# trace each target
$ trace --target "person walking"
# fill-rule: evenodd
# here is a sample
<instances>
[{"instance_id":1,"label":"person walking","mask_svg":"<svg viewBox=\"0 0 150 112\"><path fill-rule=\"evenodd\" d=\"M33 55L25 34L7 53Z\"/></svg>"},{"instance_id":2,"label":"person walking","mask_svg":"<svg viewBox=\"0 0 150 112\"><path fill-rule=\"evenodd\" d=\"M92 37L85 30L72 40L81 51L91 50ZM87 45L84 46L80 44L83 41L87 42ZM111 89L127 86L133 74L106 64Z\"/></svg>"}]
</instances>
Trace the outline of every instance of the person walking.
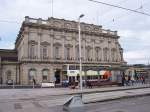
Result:
<instances>
[{"instance_id":1,"label":"person walking","mask_svg":"<svg viewBox=\"0 0 150 112\"><path fill-rule=\"evenodd\" d=\"M36 85L36 81L33 77L33 84Z\"/></svg>"},{"instance_id":2,"label":"person walking","mask_svg":"<svg viewBox=\"0 0 150 112\"><path fill-rule=\"evenodd\" d=\"M124 86L125 82L125 73L123 71L122 78L122 84L120 85Z\"/></svg>"},{"instance_id":3,"label":"person walking","mask_svg":"<svg viewBox=\"0 0 150 112\"><path fill-rule=\"evenodd\" d=\"M131 83L133 87L135 80L133 76L131 78Z\"/></svg>"},{"instance_id":4,"label":"person walking","mask_svg":"<svg viewBox=\"0 0 150 112\"><path fill-rule=\"evenodd\" d=\"M128 86L128 77L129 76L125 75L125 85Z\"/></svg>"},{"instance_id":5,"label":"person walking","mask_svg":"<svg viewBox=\"0 0 150 112\"><path fill-rule=\"evenodd\" d=\"M145 77L143 76L141 77L142 83L143 84L145 84Z\"/></svg>"},{"instance_id":6,"label":"person walking","mask_svg":"<svg viewBox=\"0 0 150 112\"><path fill-rule=\"evenodd\" d=\"M130 86L131 81L131 77L132 76L128 75L128 80L127 78L128 82L128 86Z\"/></svg>"}]
</instances>

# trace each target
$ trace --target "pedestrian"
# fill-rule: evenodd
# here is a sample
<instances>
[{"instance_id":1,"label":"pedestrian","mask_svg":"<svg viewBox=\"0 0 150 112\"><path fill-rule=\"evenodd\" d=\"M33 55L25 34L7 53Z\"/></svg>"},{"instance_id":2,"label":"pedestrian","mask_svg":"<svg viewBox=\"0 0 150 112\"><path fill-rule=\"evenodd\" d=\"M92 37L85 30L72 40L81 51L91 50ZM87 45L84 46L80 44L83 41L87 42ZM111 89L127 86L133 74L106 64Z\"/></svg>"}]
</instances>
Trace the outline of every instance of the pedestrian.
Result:
<instances>
[{"instance_id":1,"label":"pedestrian","mask_svg":"<svg viewBox=\"0 0 150 112\"><path fill-rule=\"evenodd\" d=\"M125 82L125 73L123 71L122 78L122 84L120 85L124 86Z\"/></svg>"},{"instance_id":2,"label":"pedestrian","mask_svg":"<svg viewBox=\"0 0 150 112\"><path fill-rule=\"evenodd\" d=\"M87 80L87 84L86 82L87 86L87 87L92 88L92 86L91 82Z\"/></svg>"},{"instance_id":3,"label":"pedestrian","mask_svg":"<svg viewBox=\"0 0 150 112\"><path fill-rule=\"evenodd\" d=\"M128 75L128 80L127 78L128 82L129 87L131 82L131 77L132 76Z\"/></svg>"},{"instance_id":4,"label":"pedestrian","mask_svg":"<svg viewBox=\"0 0 150 112\"><path fill-rule=\"evenodd\" d=\"M135 80L133 76L131 78L131 83L133 87Z\"/></svg>"},{"instance_id":5,"label":"pedestrian","mask_svg":"<svg viewBox=\"0 0 150 112\"><path fill-rule=\"evenodd\" d=\"M125 75L125 85L128 86L128 77L129 76Z\"/></svg>"},{"instance_id":6,"label":"pedestrian","mask_svg":"<svg viewBox=\"0 0 150 112\"><path fill-rule=\"evenodd\" d=\"M36 81L33 77L33 84L36 85Z\"/></svg>"},{"instance_id":7,"label":"pedestrian","mask_svg":"<svg viewBox=\"0 0 150 112\"><path fill-rule=\"evenodd\" d=\"M125 77L126 76L122 75L122 84L120 85L124 86L125 82Z\"/></svg>"},{"instance_id":8,"label":"pedestrian","mask_svg":"<svg viewBox=\"0 0 150 112\"><path fill-rule=\"evenodd\" d=\"M141 77L142 81L142 84L145 84L145 77L143 76Z\"/></svg>"}]
</instances>

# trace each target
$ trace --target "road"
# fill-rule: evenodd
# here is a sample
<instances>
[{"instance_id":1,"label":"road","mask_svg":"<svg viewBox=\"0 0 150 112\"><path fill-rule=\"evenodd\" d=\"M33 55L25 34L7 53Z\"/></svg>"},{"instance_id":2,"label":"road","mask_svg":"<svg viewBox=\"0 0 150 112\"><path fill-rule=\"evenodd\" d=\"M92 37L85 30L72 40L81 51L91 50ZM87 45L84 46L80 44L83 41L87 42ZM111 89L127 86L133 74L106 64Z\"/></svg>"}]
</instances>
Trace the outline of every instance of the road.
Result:
<instances>
[{"instance_id":1,"label":"road","mask_svg":"<svg viewBox=\"0 0 150 112\"><path fill-rule=\"evenodd\" d=\"M144 96L146 97L141 97L126 99L117 100L113 101L98 103L85 104L84 107L85 111L83 112L150 112L150 96ZM43 100L43 99L39 101L34 99L27 99L25 100L23 99L19 101L10 101L0 102L0 112L63 112L62 110L62 106L60 105L53 105L49 103L53 101L48 100ZM54 100L57 99L55 96ZM52 98L50 99L52 100Z\"/></svg>"},{"instance_id":2,"label":"road","mask_svg":"<svg viewBox=\"0 0 150 112\"><path fill-rule=\"evenodd\" d=\"M86 112L150 112L150 96L144 96L146 97L141 97L126 99L112 101L108 102L98 103L89 104L85 106L86 110Z\"/></svg>"},{"instance_id":3,"label":"road","mask_svg":"<svg viewBox=\"0 0 150 112\"><path fill-rule=\"evenodd\" d=\"M146 97L141 97L126 99L117 100L113 101L98 103L85 104L84 109L86 110L83 112L150 112L150 96L144 96ZM11 102L1 105L3 103L0 103L0 112L65 112L62 110L62 106L51 106L49 107L46 102L45 105L42 105L38 102L33 100L30 102L25 102L27 101L19 102ZM5 110L2 110L3 109Z\"/></svg>"},{"instance_id":4,"label":"road","mask_svg":"<svg viewBox=\"0 0 150 112\"><path fill-rule=\"evenodd\" d=\"M22 90L15 89L9 90L3 89L5 90L0 90L0 112L63 112L62 110L62 106L66 101L68 99L72 96L70 95L57 95L50 93L52 94L49 93L51 89L20 89ZM143 97L135 98L118 100L100 103L93 103L85 104L85 112L150 112L150 96L145 96ZM137 89L121 91L117 91L107 92L97 93L87 94L83 95L84 102L85 101L89 101L99 99L104 100L102 99L112 97L116 98L119 96L131 95L147 93L150 93L150 88L144 88L142 89Z\"/></svg>"},{"instance_id":5,"label":"road","mask_svg":"<svg viewBox=\"0 0 150 112\"><path fill-rule=\"evenodd\" d=\"M150 112L150 96L145 96L143 97L139 97L127 99L124 99L112 101L100 103L85 104L84 109L85 107L84 112ZM62 111L62 107L61 106L58 106L50 108L49 112L63 112L65 111Z\"/></svg>"}]
</instances>

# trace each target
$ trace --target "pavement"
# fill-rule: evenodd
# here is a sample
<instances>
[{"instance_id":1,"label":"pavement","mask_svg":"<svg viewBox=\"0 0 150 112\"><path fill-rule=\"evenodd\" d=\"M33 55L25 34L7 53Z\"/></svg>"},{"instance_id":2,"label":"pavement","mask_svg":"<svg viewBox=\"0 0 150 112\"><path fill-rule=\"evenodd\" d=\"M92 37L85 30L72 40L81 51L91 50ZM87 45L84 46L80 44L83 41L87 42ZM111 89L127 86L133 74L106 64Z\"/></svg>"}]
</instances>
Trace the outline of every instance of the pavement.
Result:
<instances>
[{"instance_id":1,"label":"pavement","mask_svg":"<svg viewBox=\"0 0 150 112\"><path fill-rule=\"evenodd\" d=\"M80 94L82 92L78 89L74 89L74 90L67 88L40 88L38 89L0 89L0 112L26 112L28 109L28 112L48 112L49 109L55 107L59 107L63 105L70 97L76 94ZM100 88L84 89L82 93L83 93L83 97L82 98L85 105L93 103L110 101L112 100L128 98L134 98L140 96L149 96L150 94L150 87L149 83L144 85L127 86L123 87L104 87ZM54 111L49 111L52 112Z\"/></svg>"},{"instance_id":2,"label":"pavement","mask_svg":"<svg viewBox=\"0 0 150 112\"><path fill-rule=\"evenodd\" d=\"M139 85L129 86L124 86L120 87L116 86L112 87L107 87L91 88L83 88L82 92L80 89L61 88L41 88L25 89L0 89L0 100L6 97L6 98L13 99L19 99L24 98L22 99L28 98L26 99L33 98L49 96L61 96L68 95L85 94L100 93L105 94L103 93L110 92L121 91L137 89L150 88L150 84L146 84L142 85L143 84L137 84Z\"/></svg>"},{"instance_id":3,"label":"pavement","mask_svg":"<svg viewBox=\"0 0 150 112\"><path fill-rule=\"evenodd\" d=\"M1 99L1 95L7 96L8 99L8 97L13 98L30 98L44 96L52 96L69 95L82 94L99 93L106 92L117 91L130 90L134 89L149 88L150 86L150 84L137 84L133 86L120 86L122 87L114 86L93 88L83 88L82 92L80 89L61 88L39 88L23 89L0 89L0 97Z\"/></svg>"}]
</instances>

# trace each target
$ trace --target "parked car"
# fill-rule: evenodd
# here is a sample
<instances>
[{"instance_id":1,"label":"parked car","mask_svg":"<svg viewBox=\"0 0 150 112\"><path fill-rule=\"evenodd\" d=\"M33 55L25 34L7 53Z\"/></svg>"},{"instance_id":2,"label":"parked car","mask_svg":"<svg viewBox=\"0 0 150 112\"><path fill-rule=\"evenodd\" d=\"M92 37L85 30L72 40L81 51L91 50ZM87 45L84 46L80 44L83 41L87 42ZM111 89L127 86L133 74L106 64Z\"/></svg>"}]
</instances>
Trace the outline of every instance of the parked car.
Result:
<instances>
[{"instance_id":1,"label":"parked car","mask_svg":"<svg viewBox=\"0 0 150 112\"><path fill-rule=\"evenodd\" d=\"M7 80L7 85L13 85L13 80Z\"/></svg>"}]
</instances>

